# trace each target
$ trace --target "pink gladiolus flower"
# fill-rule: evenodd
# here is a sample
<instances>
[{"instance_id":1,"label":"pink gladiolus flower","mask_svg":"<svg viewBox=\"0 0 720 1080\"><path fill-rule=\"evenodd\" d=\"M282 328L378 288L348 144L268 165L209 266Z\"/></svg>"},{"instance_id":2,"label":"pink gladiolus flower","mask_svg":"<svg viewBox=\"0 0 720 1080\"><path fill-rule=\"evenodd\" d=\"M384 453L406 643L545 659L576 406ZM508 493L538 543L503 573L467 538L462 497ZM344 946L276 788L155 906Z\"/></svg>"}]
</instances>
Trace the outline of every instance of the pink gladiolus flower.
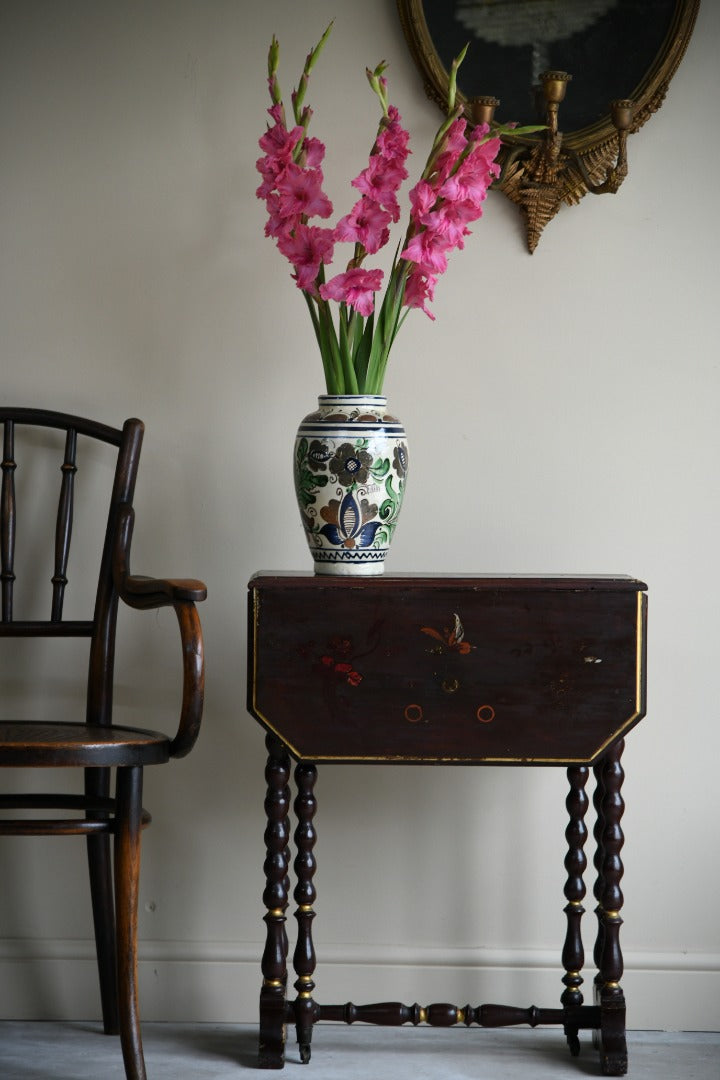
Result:
<instances>
[{"instance_id":1,"label":"pink gladiolus flower","mask_svg":"<svg viewBox=\"0 0 720 1080\"><path fill-rule=\"evenodd\" d=\"M484 153L485 145L479 147L467 156L460 164L456 172L445 181L439 191L441 197L454 201L469 201L480 203L485 199L488 188L494 177L498 174L498 170L490 157Z\"/></svg>"},{"instance_id":2,"label":"pink gladiolus flower","mask_svg":"<svg viewBox=\"0 0 720 1080\"><path fill-rule=\"evenodd\" d=\"M298 217L302 215L308 218L315 216L326 218L332 214L332 204L321 188L323 177L321 169L304 169L290 162L277 179L277 189L281 197L280 203L282 212L286 217Z\"/></svg>"},{"instance_id":3,"label":"pink gladiolus flower","mask_svg":"<svg viewBox=\"0 0 720 1080\"><path fill-rule=\"evenodd\" d=\"M266 156L257 160L256 164L256 168L263 178L263 182L256 190L256 194L258 198L267 198L270 193L275 190L278 178L286 166L286 163L281 159L269 156Z\"/></svg>"},{"instance_id":4,"label":"pink gladiolus flower","mask_svg":"<svg viewBox=\"0 0 720 1080\"><path fill-rule=\"evenodd\" d=\"M429 233L439 238L445 243L448 250L464 247L464 237L471 234L466 223L476 220L480 216L480 212L474 205L466 203L460 204L446 203L435 212L429 215L427 224Z\"/></svg>"},{"instance_id":5,"label":"pink gladiolus flower","mask_svg":"<svg viewBox=\"0 0 720 1080\"><path fill-rule=\"evenodd\" d=\"M463 247L462 239L471 232L466 226L477 220L482 214L482 208L481 201L463 200L451 201L441 200L437 209L426 216L425 223L430 230L446 238L453 247Z\"/></svg>"},{"instance_id":6,"label":"pink gladiolus flower","mask_svg":"<svg viewBox=\"0 0 720 1080\"><path fill-rule=\"evenodd\" d=\"M353 186L389 212L393 222L397 221L400 215L399 206L395 193L408 174L403 165L387 159L378 154L371 156L368 166L351 182Z\"/></svg>"},{"instance_id":7,"label":"pink gladiolus flower","mask_svg":"<svg viewBox=\"0 0 720 1080\"><path fill-rule=\"evenodd\" d=\"M383 126L377 137L375 145L378 153L384 157L403 164L409 153L408 143L410 137L408 131L402 127L400 115L396 107L391 105L388 110L389 122Z\"/></svg>"},{"instance_id":8,"label":"pink gladiolus flower","mask_svg":"<svg viewBox=\"0 0 720 1080\"><path fill-rule=\"evenodd\" d=\"M500 174L500 166L495 159L498 154L502 144L500 138L492 138L483 143L472 148L470 157L476 164L476 168L482 162L487 171L494 177Z\"/></svg>"},{"instance_id":9,"label":"pink gladiolus flower","mask_svg":"<svg viewBox=\"0 0 720 1080\"><path fill-rule=\"evenodd\" d=\"M302 149L305 159L305 163L308 167L315 168L321 165L325 155L325 145L318 139L314 137L306 137Z\"/></svg>"},{"instance_id":10,"label":"pink gladiolus flower","mask_svg":"<svg viewBox=\"0 0 720 1080\"><path fill-rule=\"evenodd\" d=\"M437 193L427 181L421 179L410 192L411 212L412 221L415 226L428 224L428 215L435 205L437 198Z\"/></svg>"},{"instance_id":11,"label":"pink gladiolus flower","mask_svg":"<svg viewBox=\"0 0 720 1080\"><path fill-rule=\"evenodd\" d=\"M439 188L450 175L455 168L462 153L468 145L468 141L465 135L466 120L458 119L452 123L445 137L442 151L434 163L432 179L433 186Z\"/></svg>"},{"instance_id":12,"label":"pink gladiolus flower","mask_svg":"<svg viewBox=\"0 0 720 1080\"><path fill-rule=\"evenodd\" d=\"M392 216L371 199L363 196L355 205L349 214L342 218L338 223L335 230L335 239L341 241L347 241L361 244L369 254L374 254L387 243L389 236L389 224Z\"/></svg>"},{"instance_id":13,"label":"pink gladiolus flower","mask_svg":"<svg viewBox=\"0 0 720 1080\"><path fill-rule=\"evenodd\" d=\"M440 234L426 230L411 238L407 246L400 254L400 258L415 263L426 273L437 275L443 273L447 267L446 251L452 246Z\"/></svg>"},{"instance_id":14,"label":"pink gladiolus flower","mask_svg":"<svg viewBox=\"0 0 720 1080\"><path fill-rule=\"evenodd\" d=\"M297 125L290 132L281 123L277 123L273 126L268 128L265 134L259 139L259 146L270 156L287 162L291 159L293 150L303 136L303 128Z\"/></svg>"},{"instance_id":15,"label":"pink gladiolus flower","mask_svg":"<svg viewBox=\"0 0 720 1080\"><path fill-rule=\"evenodd\" d=\"M291 235L279 235L277 246L282 254L286 256L293 265L296 272L295 277L298 288L305 290L312 290L322 263L329 264L332 260L334 247L333 230L299 223Z\"/></svg>"},{"instance_id":16,"label":"pink gladiolus flower","mask_svg":"<svg viewBox=\"0 0 720 1080\"><path fill-rule=\"evenodd\" d=\"M433 299L436 280L434 276L424 274L417 266L407 278L406 282L403 302L405 306L412 308L420 308L431 320L435 321L435 316L426 306L426 302Z\"/></svg>"},{"instance_id":17,"label":"pink gladiolus flower","mask_svg":"<svg viewBox=\"0 0 720 1080\"><path fill-rule=\"evenodd\" d=\"M280 208L280 197L277 192L273 191L266 196L266 205L268 213L268 219L265 226L265 236L272 237L278 238L282 235L289 235L297 223L297 218L288 218L283 215Z\"/></svg>"},{"instance_id":18,"label":"pink gladiolus flower","mask_svg":"<svg viewBox=\"0 0 720 1080\"><path fill-rule=\"evenodd\" d=\"M298 125L289 132L278 118L274 125L268 128L259 141L260 148L266 151L265 156L256 162L256 167L263 177L263 182L255 193L260 198L266 198L275 187L279 176L286 167L292 160L293 153L303 134L303 129ZM271 115L278 114L280 107L275 107L269 111Z\"/></svg>"},{"instance_id":19,"label":"pink gladiolus flower","mask_svg":"<svg viewBox=\"0 0 720 1080\"><path fill-rule=\"evenodd\" d=\"M490 130L490 126L486 123L475 125L472 129L469 136L470 141L478 142L486 137ZM517 126L517 123L512 123L507 126L512 127Z\"/></svg>"},{"instance_id":20,"label":"pink gladiolus flower","mask_svg":"<svg viewBox=\"0 0 720 1080\"><path fill-rule=\"evenodd\" d=\"M461 153L467 144L466 130L467 122L464 118L457 118L450 126L445 136L444 143L444 149L450 152L457 154Z\"/></svg>"},{"instance_id":21,"label":"pink gladiolus flower","mask_svg":"<svg viewBox=\"0 0 720 1080\"><path fill-rule=\"evenodd\" d=\"M374 298L373 293L382 287L383 271L379 269L367 270L360 268L353 268L336 276L326 283L320 286L320 295L325 300L331 300L344 301L356 310L360 315L367 316L372 313L374 306Z\"/></svg>"},{"instance_id":22,"label":"pink gladiolus flower","mask_svg":"<svg viewBox=\"0 0 720 1080\"><path fill-rule=\"evenodd\" d=\"M459 170L456 174L448 178L442 186L439 193L442 198L452 202L470 202L478 204L485 199L488 187L493 177L487 175L484 170L480 172L472 170Z\"/></svg>"}]
</instances>

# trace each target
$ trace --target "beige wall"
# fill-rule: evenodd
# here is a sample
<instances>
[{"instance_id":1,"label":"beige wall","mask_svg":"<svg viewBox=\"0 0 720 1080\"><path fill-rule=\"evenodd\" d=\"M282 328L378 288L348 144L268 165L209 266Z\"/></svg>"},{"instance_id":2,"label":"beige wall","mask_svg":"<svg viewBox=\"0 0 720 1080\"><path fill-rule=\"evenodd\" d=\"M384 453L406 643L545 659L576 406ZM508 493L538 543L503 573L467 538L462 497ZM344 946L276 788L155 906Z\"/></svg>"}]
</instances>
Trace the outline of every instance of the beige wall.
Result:
<instances>
[{"instance_id":1,"label":"beige wall","mask_svg":"<svg viewBox=\"0 0 720 1080\"><path fill-rule=\"evenodd\" d=\"M339 208L351 205L347 181L363 167L376 117L363 67L387 59L393 96L413 134L417 170L438 119L410 61L393 4L222 0L4 0L0 14L0 310L3 401L78 411L114 424L135 413L147 423L133 562L137 572L199 575L207 579L210 597L203 610L208 660L206 725L194 756L148 775L145 798L156 820L146 839L140 922L144 1014L148 1018L253 1020L262 928L263 739L244 709L245 585L253 570L309 568L291 489L290 452L294 428L323 387L307 311L263 229L254 164L265 112L264 52L273 31L283 42L283 84L288 91L310 46L334 15L337 23L310 90L317 132L328 142L327 187ZM625 979L632 1026L720 1028L717 725L718 345L717 197L720 7L705 0L693 41L660 114L630 142L630 177L619 194L561 211L530 258L514 207L493 193L484 219L437 289L436 324L415 313L394 348L386 392L410 432L413 474L388 570L630 573L650 583L649 717L630 737L626 753ZM551 1004L561 989L556 965L563 927L564 778L558 771L326 769L319 783L319 995L323 1000L442 999ZM97 1015L81 845L6 840L0 918L0 1015ZM173 617L125 614L118 671L119 713L172 724L176 676ZM73 692L64 666L45 673L51 691L69 708ZM467 471L446 483L447 454ZM2 693L15 694L17 660Z\"/></svg>"}]
</instances>

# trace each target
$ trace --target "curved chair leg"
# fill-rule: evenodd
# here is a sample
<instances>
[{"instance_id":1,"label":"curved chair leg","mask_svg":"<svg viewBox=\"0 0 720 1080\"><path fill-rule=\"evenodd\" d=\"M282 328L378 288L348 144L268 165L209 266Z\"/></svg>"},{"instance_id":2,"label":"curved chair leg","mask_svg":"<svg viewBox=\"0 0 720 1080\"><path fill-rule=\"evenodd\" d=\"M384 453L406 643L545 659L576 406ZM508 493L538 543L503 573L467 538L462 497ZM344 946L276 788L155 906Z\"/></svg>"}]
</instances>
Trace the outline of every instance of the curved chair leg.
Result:
<instances>
[{"instance_id":1,"label":"curved chair leg","mask_svg":"<svg viewBox=\"0 0 720 1080\"><path fill-rule=\"evenodd\" d=\"M109 835L87 836L87 851L94 926L104 1028L105 1034L118 1035L117 968L116 960L112 862ZM85 788L87 796L107 796L109 792L110 769L87 769L86 774Z\"/></svg>"},{"instance_id":2,"label":"curved chair leg","mask_svg":"<svg viewBox=\"0 0 720 1080\"><path fill-rule=\"evenodd\" d=\"M118 768L116 786L115 879L116 933L118 968L118 987L120 1035L127 1080L146 1080L139 1016L137 976L137 927L141 834L142 767Z\"/></svg>"}]
</instances>

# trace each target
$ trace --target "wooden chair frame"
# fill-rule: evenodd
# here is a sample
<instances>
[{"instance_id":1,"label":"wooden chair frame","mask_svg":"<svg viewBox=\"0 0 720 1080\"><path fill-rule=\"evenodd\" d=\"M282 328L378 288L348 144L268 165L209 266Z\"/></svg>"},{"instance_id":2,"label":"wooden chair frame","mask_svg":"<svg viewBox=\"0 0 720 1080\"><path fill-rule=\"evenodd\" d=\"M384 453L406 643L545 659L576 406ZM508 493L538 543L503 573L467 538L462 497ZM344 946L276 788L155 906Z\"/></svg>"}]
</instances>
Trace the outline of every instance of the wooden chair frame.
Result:
<instances>
[{"instance_id":1,"label":"wooden chair frame","mask_svg":"<svg viewBox=\"0 0 720 1080\"><path fill-rule=\"evenodd\" d=\"M86 637L90 641L86 715L79 723L0 720L0 767L74 767L84 769L84 794L0 794L0 810L67 811L64 817L6 817L0 820L0 835L86 835L104 1031L120 1034L127 1080L146 1080L139 1017L137 977L137 921L141 831L152 819L142 807L143 767L186 755L197 740L203 708L204 668L202 632L195 604L207 596L201 580L142 577L130 572L130 551L134 519L133 500L144 429L141 420L128 419L121 430L83 418L49 410L0 407L0 422L3 426L2 484L0 499L0 637ZM119 600L138 610L173 606L180 628L183 670L183 695L178 729L172 738L154 731L112 724L114 657ZM14 605L16 529L15 428L26 425L65 431L65 446L55 531L55 557L49 620L16 620ZM65 620L63 611L73 519L78 438L94 439L118 450L93 618L87 621ZM111 794L112 768L116 769L115 794Z\"/></svg>"}]
</instances>

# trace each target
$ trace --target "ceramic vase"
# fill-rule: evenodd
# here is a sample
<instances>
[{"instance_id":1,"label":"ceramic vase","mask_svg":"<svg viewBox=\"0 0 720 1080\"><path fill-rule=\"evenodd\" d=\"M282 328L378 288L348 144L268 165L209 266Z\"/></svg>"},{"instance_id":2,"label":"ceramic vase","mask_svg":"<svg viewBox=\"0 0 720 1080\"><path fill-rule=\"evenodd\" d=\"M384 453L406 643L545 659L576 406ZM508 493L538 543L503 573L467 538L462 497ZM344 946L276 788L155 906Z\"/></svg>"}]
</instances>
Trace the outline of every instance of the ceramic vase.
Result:
<instances>
[{"instance_id":1,"label":"ceramic vase","mask_svg":"<svg viewBox=\"0 0 720 1080\"><path fill-rule=\"evenodd\" d=\"M318 399L318 408L304 418L299 427L294 450L295 488L301 516L316 573L338 575L375 575L383 573L385 558L395 530L404 494L408 464L406 436L403 425L386 411L386 397L377 395L321 395Z\"/></svg>"}]
</instances>

